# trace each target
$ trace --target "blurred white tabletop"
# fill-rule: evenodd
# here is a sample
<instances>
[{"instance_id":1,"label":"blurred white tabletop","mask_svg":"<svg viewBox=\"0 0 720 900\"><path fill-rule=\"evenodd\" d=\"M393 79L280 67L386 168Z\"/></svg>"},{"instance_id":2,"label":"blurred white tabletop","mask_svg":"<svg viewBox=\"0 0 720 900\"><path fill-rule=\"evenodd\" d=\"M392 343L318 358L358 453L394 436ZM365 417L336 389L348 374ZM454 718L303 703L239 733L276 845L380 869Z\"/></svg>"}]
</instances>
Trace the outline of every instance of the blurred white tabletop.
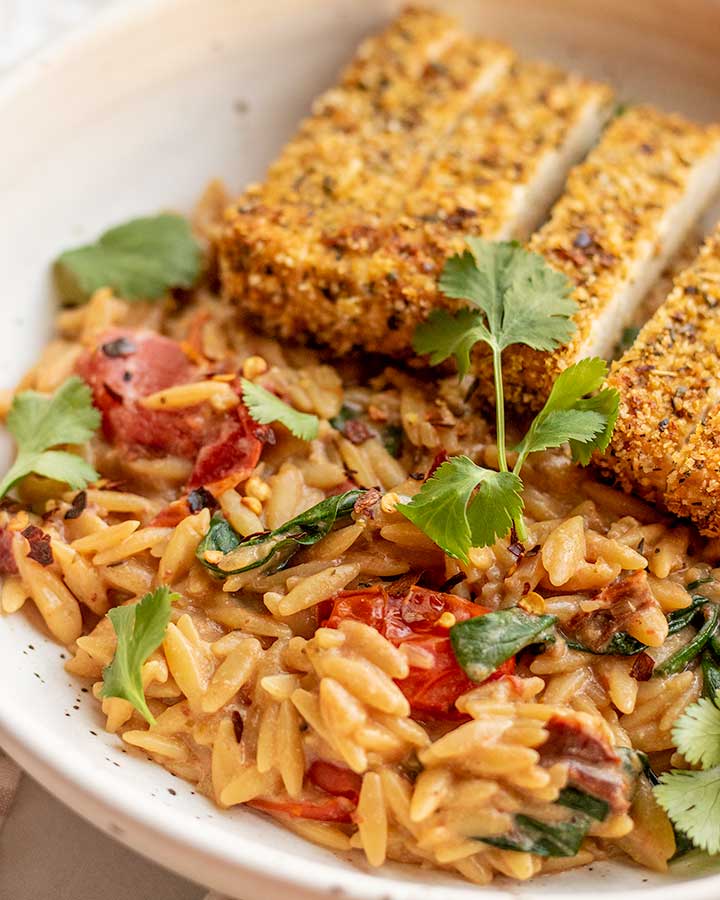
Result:
<instances>
[{"instance_id":1,"label":"blurred white tabletop","mask_svg":"<svg viewBox=\"0 0 720 900\"><path fill-rule=\"evenodd\" d=\"M5 900L169 900L200 900L206 895L203 889L169 873L128 850L78 817L27 776L23 777L9 813L0 833L0 899ZM0 77L50 41L57 40L69 29L120 0L0 0Z\"/></svg>"}]
</instances>

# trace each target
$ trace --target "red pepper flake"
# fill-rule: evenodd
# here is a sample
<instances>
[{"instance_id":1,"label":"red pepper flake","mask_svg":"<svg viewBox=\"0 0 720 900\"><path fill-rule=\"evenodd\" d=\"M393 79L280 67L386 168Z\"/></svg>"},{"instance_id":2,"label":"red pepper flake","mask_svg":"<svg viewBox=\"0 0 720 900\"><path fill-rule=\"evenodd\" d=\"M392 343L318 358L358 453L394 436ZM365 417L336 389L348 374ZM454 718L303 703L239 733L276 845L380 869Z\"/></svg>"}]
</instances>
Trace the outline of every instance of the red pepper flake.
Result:
<instances>
[{"instance_id":1,"label":"red pepper flake","mask_svg":"<svg viewBox=\"0 0 720 900\"><path fill-rule=\"evenodd\" d=\"M102 345L102 351L104 355L110 358L120 358L132 355L137 352L137 345L131 340L124 335L114 340L106 343Z\"/></svg>"},{"instance_id":2,"label":"red pepper flake","mask_svg":"<svg viewBox=\"0 0 720 900\"><path fill-rule=\"evenodd\" d=\"M231 720L233 725L235 737L237 742L240 743L242 739L244 730L244 721L239 711L234 709L231 715Z\"/></svg>"},{"instance_id":3,"label":"red pepper flake","mask_svg":"<svg viewBox=\"0 0 720 900\"><path fill-rule=\"evenodd\" d=\"M631 668L630 675L638 681L642 682L650 680L654 671L655 662L649 654L642 650L636 657Z\"/></svg>"},{"instance_id":4,"label":"red pepper flake","mask_svg":"<svg viewBox=\"0 0 720 900\"><path fill-rule=\"evenodd\" d=\"M71 507L64 515L64 520L70 520L77 519L85 509L87 504L87 494L84 490L78 492L72 500Z\"/></svg>"},{"instance_id":5,"label":"red pepper flake","mask_svg":"<svg viewBox=\"0 0 720 900\"><path fill-rule=\"evenodd\" d=\"M512 555L514 559L516 564L524 557L525 553L525 549L522 543L518 541L515 541L508 546L508 552Z\"/></svg>"},{"instance_id":6,"label":"red pepper flake","mask_svg":"<svg viewBox=\"0 0 720 900\"><path fill-rule=\"evenodd\" d=\"M429 480L435 473L440 466L450 458L446 450L442 448L435 456L425 476L425 481Z\"/></svg>"},{"instance_id":7,"label":"red pepper flake","mask_svg":"<svg viewBox=\"0 0 720 900\"><path fill-rule=\"evenodd\" d=\"M192 513L196 513L205 508L211 509L215 509L218 504L213 494L203 487L190 491L187 497L187 505Z\"/></svg>"},{"instance_id":8,"label":"red pepper flake","mask_svg":"<svg viewBox=\"0 0 720 900\"><path fill-rule=\"evenodd\" d=\"M0 575L6 575L17 574L18 572L13 553L13 536L11 532L5 528L0 528Z\"/></svg>"},{"instance_id":9,"label":"red pepper flake","mask_svg":"<svg viewBox=\"0 0 720 900\"><path fill-rule=\"evenodd\" d=\"M374 433L371 430L362 420L356 419L350 419L343 425L343 434L352 444L361 444L372 437Z\"/></svg>"},{"instance_id":10,"label":"red pepper flake","mask_svg":"<svg viewBox=\"0 0 720 900\"><path fill-rule=\"evenodd\" d=\"M50 542L51 540L50 535L44 532L38 527L34 525L30 525L23 530L22 534L28 541L30 545L30 549L27 556L45 567L51 565L54 560Z\"/></svg>"}]
</instances>

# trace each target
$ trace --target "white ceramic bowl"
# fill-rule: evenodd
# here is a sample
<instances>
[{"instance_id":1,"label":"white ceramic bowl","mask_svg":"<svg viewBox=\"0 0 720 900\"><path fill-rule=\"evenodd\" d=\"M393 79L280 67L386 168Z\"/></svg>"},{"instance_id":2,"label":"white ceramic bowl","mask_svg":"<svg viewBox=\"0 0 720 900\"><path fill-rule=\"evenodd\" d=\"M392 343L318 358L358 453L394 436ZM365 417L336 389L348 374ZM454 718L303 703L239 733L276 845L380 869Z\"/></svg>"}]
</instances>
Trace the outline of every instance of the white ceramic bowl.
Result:
<instances>
[{"instance_id":1,"label":"white ceramic bowl","mask_svg":"<svg viewBox=\"0 0 720 900\"><path fill-rule=\"evenodd\" d=\"M11 386L46 340L52 315L47 263L60 251L127 217L169 207L187 210L210 176L223 176L234 190L258 175L289 135L313 96L328 84L360 38L386 20L396 5L388 0L157 0L129 5L25 66L0 92L0 196L2 203L0 251L0 386ZM221 812L154 764L122 752L117 739L104 734L96 704L62 669L63 654L29 613L0 619L0 742L39 781L98 826L139 851L189 877L245 900L271 900L289 893L298 900L319 896L439 900L469 900L479 889L442 875L394 866L373 873L358 859L340 858L305 843L251 810ZM716 74L720 43L720 4L714 0L544 0L470 0L447 4L479 31L504 37L522 49L612 80L629 99L645 99L704 118L720 116L720 80ZM483 897L566 897L589 900L611 893L669 900L681 890L686 900L710 900L720 895L720 877L709 863L682 864L665 877L620 864L605 864L524 885L495 884Z\"/></svg>"}]
</instances>

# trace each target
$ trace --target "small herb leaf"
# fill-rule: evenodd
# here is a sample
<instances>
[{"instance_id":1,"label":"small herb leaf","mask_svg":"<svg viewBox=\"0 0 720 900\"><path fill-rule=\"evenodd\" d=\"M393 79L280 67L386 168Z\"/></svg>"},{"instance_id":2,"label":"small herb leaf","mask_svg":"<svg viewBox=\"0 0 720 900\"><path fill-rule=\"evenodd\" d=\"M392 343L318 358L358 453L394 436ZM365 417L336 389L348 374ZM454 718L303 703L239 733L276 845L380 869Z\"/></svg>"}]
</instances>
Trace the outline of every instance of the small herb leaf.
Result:
<instances>
[{"instance_id":1,"label":"small herb leaf","mask_svg":"<svg viewBox=\"0 0 720 900\"><path fill-rule=\"evenodd\" d=\"M15 396L7 420L7 428L16 440L18 452L14 463L0 483L0 497L5 495L17 482L32 472L67 483L74 489L80 489L99 477L95 469L77 454L49 449L64 444L79 444L88 441L100 424L100 413L93 407L90 389L80 378L73 376L64 382L51 398L33 391L25 391Z\"/></svg>"},{"instance_id":2,"label":"small herb leaf","mask_svg":"<svg viewBox=\"0 0 720 900\"><path fill-rule=\"evenodd\" d=\"M286 426L296 437L307 441L315 439L318 433L319 423L317 416L297 411L268 390L246 379L242 379L243 399L250 415L254 421L260 424L269 424L276 421Z\"/></svg>"},{"instance_id":3,"label":"small herb leaf","mask_svg":"<svg viewBox=\"0 0 720 900\"><path fill-rule=\"evenodd\" d=\"M491 337L482 320L482 315L469 309L462 309L454 315L446 310L438 309L433 311L426 322L418 326L413 336L413 349L420 354L430 354L430 365L437 365L451 357L455 359L460 377L464 377L470 369L470 353L474 345L479 341L491 342Z\"/></svg>"},{"instance_id":4,"label":"small herb leaf","mask_svg":"<svg viewBox=\"0 0 720 900\"><path fill-rule=\"evenodd\" d=\"M186 219L175 214L163 214L152 217L138 218L106 231L95 243L64 252L55 262L54 271L59 292L64 302L78 304L85 303L98 288L109 287L122 298L128 300L154 299L160 297L171 287L191 288L198 278L201 264L201 250Z\"/></svg>"},{"instance_id":5,"label":"small herb leaf","mask_svg":"<svg viewBox=\"0 0 720 900\"><path fill-rule=\"evenodd\" d=\"M451 556L467 562L469 549L474 546L489 546L508 532L514 518L522 512L521 480L511 472L498 472L477 466L468 457L458 456L444 462L408 503L398 504L397 509Z\"/></svg>"},{"instance_id":6,"label":"small herb leaf","mask_svg":"<svg viewBox=\"0 0 720 900\"><path fill-rule=\"evenodd\" d=\"M450 630L450 637L453 650L458 662L470 679L479 682L486 680L504 662L531 644L554 641L554 626L557 620L553 615L534 616L517 607L493 612L457 623Z\"/></svg>"},{"instance_id":7,"label":"small herb leaf","mask_svg":"<svg viewBox=\"0 0 720 900\"><path fill-rule=\"evenodd\" d=\"M587 358L567 368L559 375L543 408L533 421L521 444L517 447L520 467L530 453L569 443L575 460L585 465L589 462L593 450L606 448L612 434L619 407L619 395L615 389L605 389L592 396L586 396L599 390L607 374L606 362L599 358Z\"/></svg>"},{"instance_id":8,"label":"small herb leaf","mask_svg":"<svg viewBox=\"0 0 720 900\"><path fill-rule=\"evenodd\" d=\"M449 298L465 300L485 312L490 339L482 338L500 350L518 342L537 350L552 350L572 337L575 327L570 318L577 309L572 296L572 283L565 275L553 269L540 255L527 251L515 242L491 242L478 238L467 238L468 251L447 261L440 279L440 290Z\"/></svg>"},{"instance_id":9,"label":"small herb leaf","mask_svg":"<svg viewBox=\"0 0 720 900\"><path fill-rule=\"evenodd\" d=\"M703 771L681 770L674 770L661 775L660 782L653 790L659 804L667 813L673 824L690 838L696 847L711 854L720 853L720 765Z\"/></svg>"},{"instance_id":10,"label":"small herb leaf","mask_svg":"<svg viewBox=\"0 0 720 900\"><path fill-rule=\"evenodd\" d=\"M690 764L701 764L704 769L720 765L720 710L711 700L702 698L688 707L675 724L672 735L677 748Z\"/></svg>"},{"instance_id":11,"label":"small herb leaf","mask_svg":"<svg viewBox=\"0 0 720 900\"><path fill-rule=\"evenodd\" d=\"M103 686L101 692L103 698L117 697L129 701L151 725L155 721L147 705L142 680L142 665L163 641L169 623L172 602L180 598L166 586L161 586L146 594L138 603L112 608L108 614L117 637L117 646L112 662L103 670Z\"/></svg>"}]
</instances>

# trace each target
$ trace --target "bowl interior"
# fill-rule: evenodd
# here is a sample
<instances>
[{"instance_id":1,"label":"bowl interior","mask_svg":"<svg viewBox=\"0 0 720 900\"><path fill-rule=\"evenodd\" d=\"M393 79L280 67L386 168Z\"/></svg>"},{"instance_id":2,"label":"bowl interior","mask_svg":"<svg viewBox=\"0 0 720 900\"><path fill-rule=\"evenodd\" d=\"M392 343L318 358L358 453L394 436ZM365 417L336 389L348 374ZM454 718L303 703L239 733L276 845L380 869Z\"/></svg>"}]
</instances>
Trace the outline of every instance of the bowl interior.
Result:
<instances>
[{"instance_id":1,"label":"bowl interior","mask_svg":"<svg viewBox=\"0 0 720 900\"><path fill-rule=\"evenodd\" d=\"M50 333L52 305L48 265L61 250L91 238L111 224L162 208L188 210L208 179L222 176L233 191L260 175L318 92L329 84L360 38L383 23L397 6L390 1L316 0L163 0L125 7L64 46L31 62L0 92L0 114L4 123L0 163L3 239L0 244L4 289L0 307L0 387L10 387L35 357ZM32 611L0 620L0 741L44 784L106 831L183 874L244 899L280 897L289 881L297 898L331 894L386 898L470 898L477 889L442 875L393 866L376 875L357 859L340 858L308 844L249 810L222 813L164 770L122 750L118 739L105 734L89 688L63 672L64 651L49 639ZM474 30L509 40L521 50L611 80L625 99L651 101L705 120L720 115L720 82L716 74L720 37L720 4L707 0L643 0L639 2L562 0L454 0L443 5L460 14ZM493 885L485 897L532 896L593 898L609 892L671 898L682 881L687 898L712 898L720 894L720 878L706 861L688 860L665 877L610 862L521 886Z\"/></svg>"}]
</instances>

